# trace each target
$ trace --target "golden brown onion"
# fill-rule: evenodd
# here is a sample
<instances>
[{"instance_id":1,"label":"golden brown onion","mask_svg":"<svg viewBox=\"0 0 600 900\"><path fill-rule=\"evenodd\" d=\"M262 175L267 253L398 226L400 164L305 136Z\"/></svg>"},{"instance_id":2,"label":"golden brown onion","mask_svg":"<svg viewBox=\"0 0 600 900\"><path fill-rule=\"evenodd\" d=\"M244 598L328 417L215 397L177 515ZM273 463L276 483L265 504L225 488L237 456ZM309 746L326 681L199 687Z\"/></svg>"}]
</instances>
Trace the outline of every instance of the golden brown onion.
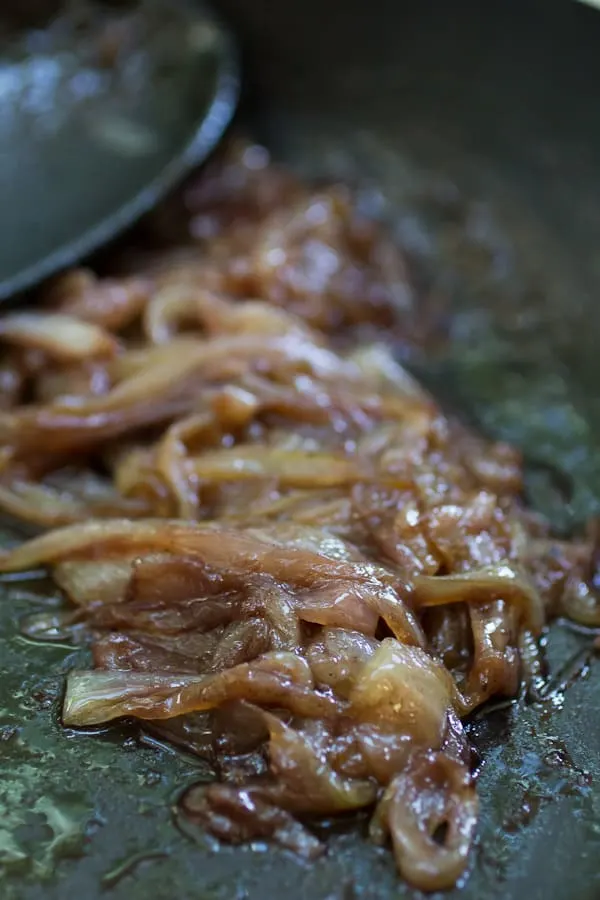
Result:
<instances>
[{"instance_id":1,"label":"golden brown onion","mask_svg":"<svg viewBox=\"0 0 600 900\"><path fill-rule=\"evenodd\" d=\"M414 585L414 600L418 605L427 606L457 602L484 602L496 599L511 601L518 605L522 618L533 633L539 635L544 622L544 610L541 597L530 579L511 565L504 565L446 576L417 576Z\"/></svg>"},{"instance_id":2,"label":"golden brown onion","mask_svg":"<svg viewBox=\"0 0 600 900\"><path fill-rule=\"evenodd\" d=\"M410 882L424 891L451 886L463 872L478 813L468 744L460 719L495 695L513 696L524 681L538 690L543 678L537 639L548 618L565 613L584 625L598 626L596 528L578 542L552 540L548 524L521 504L522 464L517 449L478 436L445 414L398 361L397 349L428 353L447 314L425 302L412 283L410 262L381 225L365 216L352 191L341 185L310 187L272 165L264 149L235 143L188 187L172 208L189 211L168 235L168 213L144 231L169 246L119 258L120 277L100 277L82 268L65 274L41 292L41 309L0 319L0 511L42 528L63 526L0 554L0 574L48 566L71 608L28 618L23 627L29 636L91 641L94 671L69 675L64 720L75 727L133 715L156 736L203 757L228 784L192 787L181 800L180 813L226 841L271 839L311 860L324 847L296 817L331 815L378 804L370 830L378 841L391 835L398 867Z\"/></svg>"},{"instance_id":3,"label":"golden brown onion","mask_svg":"<svg viewBox=\"0 0 600 900\"><path fill-rule=\"evenodd\" d=\"M452 887L465 869L477 819L478 804L475 789L468 771L464 766L440 753L422 753L414 755L402 773L392 782L381 801L372 826L371 837L378 842L390 833L397 865L401 873L414 887L427 891L444 890Z\"/></svg>"},{"instance_id":4,"label":"golden brown onion","mask_svg":"<svg viewBox=\"0 0 600 900\"><path fill-rule=\"evenodd\" d=\"M246 843L252 840L269 839L307 860L313 860L323 853L325 848L320 841L286 811L280 808L276 803L270 802L268 793L258 788L245 789L225 784L214 784L190 789L182 799L182 809L188 819L203 826L216 837L233 844Z\"/></svg>"},{"instance_id":5,"label":"golden brown onion","mask_svg":"<svg viewBox=\"0 0 600 900\"><path fill-rule=\"evenodd\" d=\"M339 813L368 806L375 801L377 793L376 785L372 781L343 778L328 765L325 754L317 754L308 739L272 714L264 713L265 720L270 733L269 750L271 769L279 783L278 800L284 808L297 812L321 815Z\"/></svg>"},{"instance_id":6,"label":"golden brown onion","mask_svg":"<svg viewBox=\"0 0 600 900\"><path fill-rule=\"evenodd\" d=\"M337 704L332 698L315 692L311 685L310 670L297 656L281 653L266 654L260 662L240 665L216 675L203 677L168 675L129 671L104 671L74 672L69 675L63 710L63 720L67 725L84 726L99 724L120 717L131 716L142 719L166 719L187 713L208 710L232 700L244 699L257 704L270 704L287 708L299 715L326 717L336 714Z\"/></svg>"},{"instance_id":7,"label":"golden brown onion","mask_svg":"<svg viewBox=\"0 0 600 900\"><path fill-rule=\"evenodd\" d=\"M379 646L371 658L366 661L349 696L350 715L359 721L387 726L397 732L406 732L422 745L436 749L441 745L446 725L447 710L455 705L460 709L462 701L448 672L420 648L404 645L393 639L386 638Z\"/></svg>"},{"instance_id":8,"label":"golden brown onion","mask_svg":"<svg viewBox=\"0 0 600 900\"><path fill-rule=\"evenodd\" d=\"M24 347L42 351L48 355L62 361L87 360L93 357L113 355L118 347L116 341L108 332L96 325L85 322L74 317L56 313L47 314L37 313L13 313L0 318L0 340Z\"/></svg>"}]
</instances>

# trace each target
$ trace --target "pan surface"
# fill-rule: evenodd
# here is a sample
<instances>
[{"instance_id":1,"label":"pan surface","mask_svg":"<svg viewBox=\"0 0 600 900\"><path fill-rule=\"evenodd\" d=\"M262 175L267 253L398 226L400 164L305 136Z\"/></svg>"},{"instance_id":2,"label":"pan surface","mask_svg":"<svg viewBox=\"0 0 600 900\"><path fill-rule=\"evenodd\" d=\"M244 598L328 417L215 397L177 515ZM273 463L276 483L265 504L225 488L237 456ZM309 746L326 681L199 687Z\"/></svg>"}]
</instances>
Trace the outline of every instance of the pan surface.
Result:
<instances>
[{"instance_id":1,"label":"pan surface","mask_svg":"<svg viewBox=\"0 0 600 900\"><path fill-rule=\"evenodd\" d=\"M600 402L597 398L600 272L600 119L596 110L600 77L600 13L571 2L491 0L485 3L378 0L319 0L222 0L220 7L245 41L251 89L247 104L247 126L280 157L304 171L365 181L382 191L381 207L421 265L428 295L442 297L451 338L426 359L415 356L411 365L434 391L488 431L521 444L530 463L529 493L533 502L566 530L597 514L600 497ZM18 636L19 617L43 604L46 587L15 583L2 586L0 664L0 894L10 900L58 900L63 897L204 900L256 900L268 896L293 900L375 900L415 896L395 875L390 855L366 844L356 823L331 829L328 855L309 868L278 850L215 849L202 835L179 830L171 808L180 789L204 775L197 762L143 742L135 731L107 730L101 737L62 732L56 714L64 670L78 661L71 649L29 644ZM485 761L480 778L481 823L468 884L445 896L457 899L591 900L600 896L600 665L589 655L590 639L556 624L547 639L551 681L546 701L536 706L513 705L472 723L471 734Z\"/></svg>"}]
</instances>

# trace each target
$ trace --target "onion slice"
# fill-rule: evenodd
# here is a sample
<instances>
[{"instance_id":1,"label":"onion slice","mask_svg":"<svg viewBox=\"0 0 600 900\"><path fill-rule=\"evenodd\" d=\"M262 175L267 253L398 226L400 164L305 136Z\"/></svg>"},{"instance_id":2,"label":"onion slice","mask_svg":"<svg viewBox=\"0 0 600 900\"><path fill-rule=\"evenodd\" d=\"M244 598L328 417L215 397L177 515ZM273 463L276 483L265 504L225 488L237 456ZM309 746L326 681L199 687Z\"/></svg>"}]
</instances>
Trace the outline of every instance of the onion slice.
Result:
<instances>
[{"instance_id":1,"label":"onion slice","mask_svg":"<svg viewBox=\"0 0 600 900\"><path fill-rule=\"evenodd\" d=\"M489 602L495 599L503 599L514 602L520 610L522 619L533 634L540 635L545 621L545 613L542 599L534 584L528 576L512 564L506 563L501 565L487 567L445 576L417 576L414 581L414 601L418 608L460 602Z\"/></svg>"},{"instance_id":2,"label":"onion slice","mask_svg":"<svg viewBox=\"0 0 600 900\"><path fill-rule=\"evenodd\" d=\"M99 326L68 315L55 313L47 314L37 313L13 313L0 318L0 340L27 348L43 351L52 357L64 362L86 360L90 358L111 356L116 352L118 345L116 339Z\"/></svg>"},{"instance_id":3,"label":"onion slice","mask_svg":"<svg viewBox=\"0 0 600 900\"><path fill-rule=\"evenodd\" d=\"M401 873L414 887L426 891L444 890L453 887L466 868L469 852L476 828L478 808L477 795L467 768L462 764L439 753L416 753L404 770L390 785L381 801L371 826L371 838L381 843L387 833L391 835L396 862Z\"/></svg>"},{"instance_id":4,"label":"onion slice","mask_svg":"<svg viewBox=\"0 0 600 900\"><path fill-rule=\"evenodd\" d=\"M200 676L139 672L126 670L75 672L69 673L63 709L63 720L66 725L79 727L100 724L118 718L130 716L141 719L159 720L215 708L233 700L246 700L253 703L283 707L301 716L326 718L340 712L335 699L313 691L310 670L304 661L292 654L281 652L266 654L255 662L238 665L216 675Z\"/></svg>"}]
</instances>

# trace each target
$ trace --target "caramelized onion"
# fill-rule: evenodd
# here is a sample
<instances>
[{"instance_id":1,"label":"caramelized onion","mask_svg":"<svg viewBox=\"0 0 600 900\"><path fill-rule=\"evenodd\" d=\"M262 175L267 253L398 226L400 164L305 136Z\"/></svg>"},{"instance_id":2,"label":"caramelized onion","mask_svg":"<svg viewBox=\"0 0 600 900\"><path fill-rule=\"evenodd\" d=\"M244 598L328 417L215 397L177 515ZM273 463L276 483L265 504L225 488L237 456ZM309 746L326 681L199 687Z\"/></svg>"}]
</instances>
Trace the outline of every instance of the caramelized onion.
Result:
<instances>
[{"instance_id":1,"label":"caramelized onion","mask_svg":"<svg viewBox=\"0 0 600 900\"><path fill-rule=\"evenodd\" d=\"M76 482L70 490L64 490L45 484L37 484L17 478L11 478L7 485L0 483L0 510L10 515L40 527L51 528L87 519L91 513L98 516L129 516L133 518L145 515L149 512L149 506L141 499L124 497L108 486L97 483L97 490L90 484L81 484L80 491Z\"/></svg>"},{"instance_id":2,"label":"caramelized onion","mask_svg":"<svg viewBox=\"0 0 600 900\"><path fill-rule=\"evenodd\" d=\"M317 682L334 689L338 695L346 699L352 690L358 675L367 661L372 657L378 645L376 641L359 632L346 629L326 628L318 638L310 645L307 658Z\"/></svg>"},{"instance_id":3,"label":"caramelized onion","mask_svg":"<svg viewBox=\"0 0 600 900\"><path fill-rule=\"evenodd\" d=\"M505 565L445 576L418 576L415 580L414 601L423 606L441 605L456 602L483 602L496 599L512 600L519 605L522 618L533 633L539 636L545 619L543 603L533 583L523 574L510 565Z\"/></svg>"},{"instance_id":4,"label":"caramelized onion","mask_svg":"<svg viewBox=\"0 0 600 900\"><path fill-rule=\"evenodd\" d=\"M343 778L328 765L324 754L320 755L315 752L310 743L302 734L286 725L274 715L264 713L270 736L269 753L272 773L278 778L281 793L278 801L286 808L299 812L321 815L343 812L368 806L375 801L377 793L375 785L371 781Z\"/></svg>"},{"instance_id":5,"label":"caramelized onion","mask_svg":"<svg viewBox=\"0 0 600 900\"><path fill-rule=\"evenodd\" d=\"M117 604L124 600L132 572L133 556L122 558L112 559L65 561L55 566L53 570L53 578L73 603L82 607L91 607L104 604Z\"/></svg>"},{"instance_id":6,"label":"caramelized onion","mask_svg":"<svg viewBox=\"0 0 600 900\"><path fill-rule=\"evenodd\" d=\"M328 696L315 692L311 686L308 667L304 669L300 659L290 654L277 653L265 655L260 662L253 664L241 664L216 675L203 677L168 675L128 671L94 671L69 674L62 718L67 725L88 726L131 715L143 719L162 719L214 708L232 700L243 699L259 704L271 704L289 709L299 715L322 717L334 715L337 710L337 703Z\"/></svg>"},{"instance_id":7,"label":"caramelized onion","mask_svg":"<svg viewBox=\"0 0 600 900\"><path fill-rule=\"evenodd\" d=\"M192 556L215 569L226 569L229 575L270 574L284 582L308 585L329 579L354 581L359 585L381 587L378 569L371 564L332 560L327 556L297 547L278 544L269 540L267 536L213 525L199 526L182 521L148 520L142 521L106 520L57 530L32 540L18 548L0 553L0 571L25 570L69 559L154 552L166 552L181 556Z\"/></svg>"},{"instance_id":8,"label":"caramelized onion","mask_svg":"<svg viewBox=\"0 0 600 900\"><path fill-rule=\"evenodd\" d=\"M476 793L467 769L459 763L446 757L441 753L416 753L404 770L390 785L380 803L372 830L372 837L379 842L386 832L390 834L398 868L407 880L416 887L430 891L449 889L454 885L464 869L476 826L478 805Z\"/></svg>"},{"instance_id":9,"label":"caramelized onion","mask_svg":"<svg viewBox=\"0 0 600 900\"><path fill-rule=\"evenodd\" d=\"M587 579L574 573L573 577L569 578L565 585L565 589L562 599L562 609L566 615L574 621L586 627L600 628L600 599L596 593L591 587Z\"/></svg>"},{"instance_id":10,"label":"caramelized onion","mask_svg":"<svg viewBox=\"0 0 600 900\"><path fill-rule=\"evenodd\" d=\"M325 849L321 842L286 811L276 804L262 798L260 789L242 789L224 784L216 784L206 787L196 787L189 790L182 799L182 807L188 819L203 826L215 836L230 843L237 844L259 839L269 839L292 851L302 858L309 860L317 858Z\"/></svg>"},{"instance_id":11,"label":"caramelized onion","mask_svg":"<svg viewBox=\"0 0 600 900\"><path fill-rule=\"evenodd\" d=\"M385 725L394 731L406 731L425 746L437 749L441 744L446 724L447 711L455 702L460 708L461 702L453 682L447 671L420 648L412 647L388 638L382 642L357 676L355 684L349 696L350 714L359 721Z\"/></svg>"},{"instance_id":12,"label":"caramelized onion","mask_svg":"<svg viewBox=\"0 0 600 900\"><path fill-rule=\"evenodd\" d=\"M516 638L512 611L503 600L497 600L490 603L471 607L469 611L473 637L473 663L467 679L466 692L470 697L468 705L472 708L480 705L492 696L514 696L519 687L519 658L515 644Z\"/></svg>"},{"instance_id":13,"label":"caramelized onion","mask_svg":"<svg viewBox=\"0 0 600 900\"><path fill-rule=\"evenodd\" d=\"M12 313L0 319L0 340L33 349L39 350L62 361L85 360L93 357L113 355L118 347L115 338L98 326L67 315L56 313L49 314L35 313Z\"/></svg>"},{"instance_id":14,"label":"caramelized onion","mask_svg":"<svg viewBox=\"0 0 600 900\"><path fill-rule=\"evenodd\" d=\"M184 245L120 260L121 277L100 277L86 269L65 273L42 293L40 310L0 318L0 511L48 531L0 554L0 573L49 568L70 607L27 617L22 626L29 637L91 642L92 670L68 675L63 722L76 728L134 716L151 733L205 759L225 783L192 786L181 799L178 814L226 841L272 840L310 860L325 848L300 820L374 808L370 835L382 843L390 835L399 870L422 891L451 887L464 872L476 824L477 801L462 718L495 696L514 697L524 681L539 689L543 676L537 640L549 617L566 613L585 626L600 626L595 530L578 542L552 541L548 524L522 506L522 463L517 449L478 436L446 414L396 359L396 348L440 338L410 279L411 265L380 224L365 217L348 187L310 187L270 164L265 149L236 143L185 190Z\"/></svg>"}]
</instances>

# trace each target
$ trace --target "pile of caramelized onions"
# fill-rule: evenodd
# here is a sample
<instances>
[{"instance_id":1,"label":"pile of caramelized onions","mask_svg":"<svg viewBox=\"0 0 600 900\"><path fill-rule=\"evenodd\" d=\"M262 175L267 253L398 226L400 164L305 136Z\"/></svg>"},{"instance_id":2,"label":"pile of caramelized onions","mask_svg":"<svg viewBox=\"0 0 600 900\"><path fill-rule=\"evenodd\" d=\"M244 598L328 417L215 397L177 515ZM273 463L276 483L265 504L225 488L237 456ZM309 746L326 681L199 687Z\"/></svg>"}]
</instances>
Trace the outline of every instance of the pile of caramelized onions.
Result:
<instances>
[{"instance_id":1,"label":"pile of caramelized onions","mask_svg":"<svg viewBox=\"0 0 600 900\"><path fill-rule=\"evenodd\" d=\"M309 188L272 166L261 147L237 146L186 190L188 241L138 259L135 269L110 280L79 270L59 278L38 306L0 319L0 510L42 530L31 541L0 553L0 572L49 569L71 605L64 614L28 623L29 633L64 632L91 641L94 668L69 674L62 718L67 726L90 726L128 716L143 721L145 729L210 761L219 777L213 785L192 786L181 800L185 815L228 842L269 839L309 859L325 850L310 826L315 818L369 808L372 840L391 843L400 873L424 891L451 887L465 870L476 827L478 803L462 719L492 697L511 697L540 671L537 640L549 616L570 612L588 627L600 624L593 588L594 542L557 543L545 523L522 507L520 455L511 447L482 439L447 417L397 362L392 348L411 316L412 291L403 254L342 186Z\"/></svg>"}]
</instances>

